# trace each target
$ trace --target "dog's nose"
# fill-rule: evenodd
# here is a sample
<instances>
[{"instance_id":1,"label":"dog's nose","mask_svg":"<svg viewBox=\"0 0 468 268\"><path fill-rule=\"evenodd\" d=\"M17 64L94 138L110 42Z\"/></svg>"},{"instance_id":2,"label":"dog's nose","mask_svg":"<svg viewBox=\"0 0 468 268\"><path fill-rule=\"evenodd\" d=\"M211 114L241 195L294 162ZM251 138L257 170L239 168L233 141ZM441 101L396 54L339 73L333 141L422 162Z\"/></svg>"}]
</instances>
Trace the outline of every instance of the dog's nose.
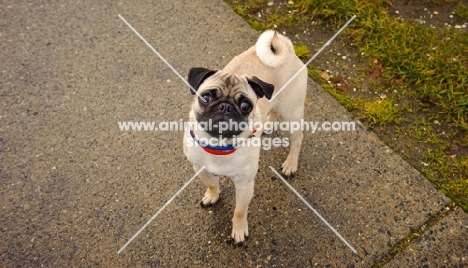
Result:
<instances>
[{"instance_id":1,"label":"dog's nose","mask_svg":"<svg viewBox=\"0 0 468 268\"><path fill-rule=\"evenodd\" d=\"M233 108L231 104L223 102L224 103L219 104L218 107L218 113L226 115L230 114L233 110Z\"/></svg>"}]
</instances>

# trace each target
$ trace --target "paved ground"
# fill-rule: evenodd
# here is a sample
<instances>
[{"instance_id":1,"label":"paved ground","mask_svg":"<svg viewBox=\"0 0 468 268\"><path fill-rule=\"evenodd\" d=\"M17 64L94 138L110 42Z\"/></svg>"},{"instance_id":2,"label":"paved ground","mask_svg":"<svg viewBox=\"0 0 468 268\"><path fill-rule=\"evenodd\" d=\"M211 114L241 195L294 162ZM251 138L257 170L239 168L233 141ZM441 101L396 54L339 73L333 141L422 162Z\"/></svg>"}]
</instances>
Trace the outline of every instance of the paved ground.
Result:
<instances>
[{"instance_id":1,"label":"paved ground","mask_svg":"<svg viewBox=\"0 0 468 268\"><path fill-rule=\"evenodd\" d=\"M368 267L390 251L394 245L451 203L418 173L362 126L351 132L334 132L306 133L299 173L290 183L358 250L354 255L267 167L278 167L288 153L284 148L263 152L249 219L251 236L245 247L237 248L225 242L230 234L234 195L232 182L224 179L221 204L209 209L201 209L198 204L204 190L197 179L119 255L117 250L194 174L182 151L182 132L121 132L117 121L176 121L186 118L192 97L187 88L116 15L121 14L162 54L184 75L194 66L221 68L234 56L254 44L258 34L237 16L222 1L143 1L135 2L103 1L56 1L48 2L7 0L0 3L0 104L0 180L1 222L0 259L3 267L96 267L197 267L201 266L292 267ZM467 263L468 216L459 209L446 215L388 264L389 267L431 267L463 265ZM310 80L305 119L311 121L347 121L353 118L324 91Z\"/></svg>"}]
</instances>

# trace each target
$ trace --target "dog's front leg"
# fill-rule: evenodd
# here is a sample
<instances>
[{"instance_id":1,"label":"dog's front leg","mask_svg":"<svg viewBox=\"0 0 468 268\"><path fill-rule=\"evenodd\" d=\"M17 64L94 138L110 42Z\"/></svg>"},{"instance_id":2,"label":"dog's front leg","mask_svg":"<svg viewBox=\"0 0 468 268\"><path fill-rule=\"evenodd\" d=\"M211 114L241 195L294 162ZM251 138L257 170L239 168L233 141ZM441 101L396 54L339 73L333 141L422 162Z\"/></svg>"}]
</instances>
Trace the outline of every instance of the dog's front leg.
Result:
<instances>
[{"instance_id":1,"label":"dog's front leg","mask_svg":"<svg viewBox=\"0 0 468 268\"><path fill-rule=\"evenodd\" d=\"M233 225L231 237L232 237L237 245L241 245L249 235L248 230L248 223L247 219L248 209L249 204L253 195L254 187L254 178L248 178L250 179L239 180L234 182L236 190L236 203L233 220L232 218Z\"/></svg>"},{"instance_id":2,"label":"dog's front leg","mask_svg":"<svg viewBox=\"0 0 468 268\"><path fill-rule=\"evenodd\" d=\"M218 201L220 193L219 178L219 176L216 176L210 173L206 170L202 170L199 174L199 177L207 188L207 189L204 196L201 201L200 205L204 207L213 205ZM198 166L194 165L194 169L197 173L200 169Z\"/></svg>"}]
</instances>

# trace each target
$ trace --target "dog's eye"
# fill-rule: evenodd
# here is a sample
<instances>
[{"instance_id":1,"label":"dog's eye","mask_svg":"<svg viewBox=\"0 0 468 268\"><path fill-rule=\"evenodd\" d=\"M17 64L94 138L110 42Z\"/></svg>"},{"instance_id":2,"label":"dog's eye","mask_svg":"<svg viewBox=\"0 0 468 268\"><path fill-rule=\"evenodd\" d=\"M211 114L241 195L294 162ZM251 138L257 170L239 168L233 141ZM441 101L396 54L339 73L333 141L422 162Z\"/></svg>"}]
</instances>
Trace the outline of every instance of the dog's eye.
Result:
<instances>
[{"instance_id":1,"label":"dog's eye","mask_svg":"<svg viewBox=\"0 0 468 268\"><path fill-rule=\"evenodd\" d=\"M202 98L207 102L205 103L209 103L211 102L213 97L211 93L212 92L207 92L203 94L202 93Z\"/></svg>"},{"instance_id":2,"label":"dog's eye","mask_svg":"<svg viewBox=\"0 0 468 268\"><path fill-rule=\"evenodd\" d=\"M242 111L243 112L247 113L251 111L252 106L251 106L250 102L249 102L245 100L241 102L240 107Z\"/></svg>"}]
</instances>

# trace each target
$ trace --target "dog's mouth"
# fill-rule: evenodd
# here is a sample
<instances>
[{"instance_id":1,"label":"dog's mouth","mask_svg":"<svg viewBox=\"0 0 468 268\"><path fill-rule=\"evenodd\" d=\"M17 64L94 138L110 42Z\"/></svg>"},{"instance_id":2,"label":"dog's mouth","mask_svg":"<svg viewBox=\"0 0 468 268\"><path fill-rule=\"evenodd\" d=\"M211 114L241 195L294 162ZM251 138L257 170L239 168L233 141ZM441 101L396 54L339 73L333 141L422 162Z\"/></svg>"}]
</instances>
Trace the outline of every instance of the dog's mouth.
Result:
<instances>
[{"instance_id":1,"label":"dog's mouth","mask_svg":"<svg viewBox=\"0 0 468 268\"><path fill-rule=\"evenodd\" d=\"M203 130L213 137L217 137L230 138L237 136L247 130L248 130L248 123L243 120L237 120L221 115L216 115L207 119L203 119L203 117L198 119L199 125Z\"/></svg>"}]
</instances>

